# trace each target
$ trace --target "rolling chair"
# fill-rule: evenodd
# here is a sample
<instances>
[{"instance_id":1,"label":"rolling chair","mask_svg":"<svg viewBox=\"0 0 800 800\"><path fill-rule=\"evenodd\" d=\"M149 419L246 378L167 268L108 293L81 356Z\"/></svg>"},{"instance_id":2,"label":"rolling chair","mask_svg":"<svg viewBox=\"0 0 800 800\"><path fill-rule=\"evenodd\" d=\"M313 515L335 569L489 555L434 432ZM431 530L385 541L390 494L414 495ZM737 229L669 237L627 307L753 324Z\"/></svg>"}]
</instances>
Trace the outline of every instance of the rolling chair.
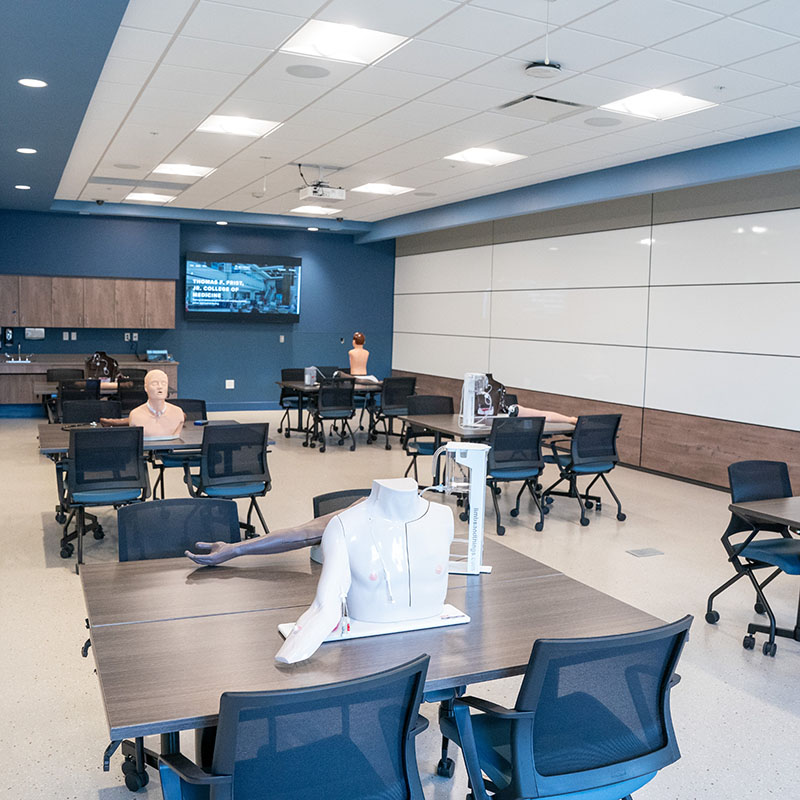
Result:
<instances>
[{"instance_id":1,"label":"rolling chair","mask_svg":"<svg viewBox=\"0 0 800 800\"><path fill-rule=\"evenodd\" d=\"M66 401L77 400L100 400L100 381L96 379L79 379L60 380L56 400L55 417L55 421L61 421L62 415L62 403Z\"/></svg>"},{"instance_id":2,"label":"rolling chair","mask_svg":"<svg viewBox=\"0 0 800 800\"><path fill-rule=\"evenodd\" d=\"M156 497L160 485L162 500L165 495L165 468L182 468L188 461L189 467L200 467L201 450L185 450L183 451L159 452L155 451L152 453L151 462L159 474L153 486L153 496ZM193 423L198 420L207 420L206 404L204 400L177 398L167 401L181 408L184 412L186 423Z\"/></svg>"},{"instance_id":3,"label":"rolling chair","mask_svg":"<svg viewBox=\"0 0 800 800\"><path fill-rule=\"evenodd\" d=\"M121 413L119 402L111 400L89 399L85 400L69 400L62 403L61 423L70 424L99 422L100 418L120 419Z\"/></svg>"},{"instance_id":4,"label":"rolling chair","mask_svg":"<svg viewBox=\"0 0 800 800\"><path fill-rule=\"evenodd\" d=\"M655 777L657 771L678 760L680 756L671 719L670 690L681 679L674 673L693 618L689 616L655 629L618 635L580 639L542 639L535 642L513 710L476 697L460 697L453 702L453 714L440 720L441 732L461 746L473 800L489 800L488 789L496 799L545 798L552 800L631 800L631 795Z\"/></svg>"},{"instance_id":5,"label":"rolling chair","mask_svg":"<svg viewBox=\"0 0 800 800\"><path fill-rule=\"evenodd\" d=\"M137 379L131 379L118 382L117 396L121 405L121 412L125 417L135 408L148 402L147 392L144 389L143 382Z\"/></svg>"},{"instance_id":6,"label":"rolling chair","mask_svg":"<svg viewBox=\"0 0 800 800\"><path fill-rule=\"evenodd\" d=\"M72 381L84 379L84 370L81 368L51 368L46 371L46 381L51 382Z\"/></svg>"},{"instance_id":7,"label":"rolling chair","mask_svg":"<svg viewBox=\"0 0 800 800\"><path fill-rule=\"evenodd\" d=\"M415 393L416 378L400 377L390 377L384 379L381 394L381 404L376 410L371 420L367 441L369 443L377 440L377 426L382 422L385 436L385 449L390 450L389 435L398 435L402 437L403 433L393 434L392 425L395 418L408 415L408 398Z\"/></svg>"},{"instance_id":8,"label":"rolling chair","mask_svg":"<svg viewBox=\"0 0 800 800\"><path fill-rule=\"evenodd\" d=\"M124 380L139 381L143 382L146 375L149 370L138 368L127 368L120 369L117 379L117 381Z\"/></svg>"},{"instance_id":9,"label":"rolling chair","mask_svg":"<svg viewBox=\"0 0 800 800\"><path fill-rule=\"evenodd\" d=\"M417 461L418 456L433 456L437 447L437 443L452 439L452 435L440 434L425 428L417 428L407 425L403 442L403 448L411 460L403 477L408 477L409 472L413 469L414 479L419 483ZM412 395L407 398L408 416L435 415L450 415L454 414L453 399L449 396L427 395Z\"/></svg>"},{"instance_id":10,"label":"rolling chair","mask_svg":"<svg viewBox=\"0 0 800 800\"><path fill-rule=\"evenodd\" d=\"M330 421L340 426L338 443L340 447L349 433L352 443L349 450L354 451L356 447L355 436L349 422L355 415L354 398L354 380L349 379L322 380L318 391L315 404L311 410L312 418L311 424L306 430L306 438L302 445L314 447L316 442L320 443L320 452L326 452L326 443L324 421Z\"/></svg>"},{"instance_id":11,"label":"rolling chair","mask_svg":"<svg viewBox=\"0 0 800 800\"><path fill-rule=\"evenodd\" d=\"M145 500L150 494L147 466L143 454L143 429L136 427L115 427L111 428L80 428L70 430L69 453L65 461L66 487L62 494L62 507L70 509L70 517L65 525L61 542L61 557L69 557L72 552L72 540L77 539L77 557L76 572L83 561L83 536L87 532L85 508L101 506L120 506ZM95 518L87 530L92 530L96 539L102 539L105 533ZM77 518L75 532L68 533L69 522L73 515Z\"/></svg>"},{"instance_id":12,"label":"rolling chair","mask_svg":"<svg viewBox=\"0 0 800 800\"><path fill-rule=\"evenodd\" d=\"M290 415L290 411L295 410L299 412L299 408L302 395L294 390L283 387L281 387L279 402L280 408L284 409L284 413L280 421L277 429L278 433L284 433L285 438L290 438L291 424ZM281 381L291 381L304 382L304 368L287 368L281 370ZM301 419L298 429L303 424Z\"/></svg>"},{"instance_id":13,"label":"rolling chair","mask_svg":"<svg viewBox=\"0 0 800 800\"><path fill-rule=\"evenodd\" d=\"M192 475L189 464L184 464L184 478L190 493L194 498L203 496L229 499L250 498L245 524L240 521L239 526L244 529L246 538L255 538L255 528L251 523L252 511L256 513L266 534L269 530L257 502L257 497L263 497L271 488L271 480L267 460L269 423L250 423L246 424L209 424L204 428L202 444L199 475Z\"/></svg>"},{"instance_id":14,"label":"rolling chair","mask_svg":"<svg viewBox=\"0 0 800 800\"><path fill-rule=\"evenodd\" d=\"M754 608L757 613L768 613L769 625L749 624L743 643L744 649L753 649L755 645L754 633L768 633L768 640L762 644L762 654L772 656L776 654L775 636L796 638L796 632L800 627L800 599L796 629L790 630L776 628L775 617L763 590L780 572L800 576L800 542L785 525L768 523L753 524L733 514L727 528L720 539L736 574L710 594L707 604L706 623L715 624L721 618L713 606L714 599L741 578L747 576L756 591L756 601ZM730 464L728 470L732 504L791 497L792 491L787 465L783 462L752 460ZM762 583L756 578L755 571L763 568L776 568ZM780 536L759 537L762 532L776 533ZM742 532L747 534L743 541L733 542Z\"/></svg>"},{"instance_id":15,"label":"rolling chair","mask_svg":"<svg viewBox=\"0 0 800 800\"><path fill-rule=\"evenodd\" d=\"M626 517L622 510L621 503L605 475L615 467L619 460L616 444L616 440L621 418L619 414L579 416L570 443L570 454L559 451L556 442L551 443L552 456L544 459L548 463L554 463L559 467L560 478L542 493L542 501L547 504L552 503L554 495L577 498L580 508L580 525L587 526L591 523L584 510L594 507L601 511L601 497L589 495L590 490L600 478L617 504L617 520L624 521ZM577 483L578 477L594 475L581 496ZM555 492L555 487L566 480L570 488L565 492ZM543 513L547 514L549 510L545 505Z\"/></svg>"},{"instance_id":16,"label":"rolling chair","mask_svg":"<svg viewBox=\"0 0 800 800\"><path fill-rule=\"evenodd\" d=\"M544 468L544 462L541 451L541 439L545 421L544 417L509 417L493 419L489 442L490 448L488 456L486 485L490 488L496 517L496 530L498 535L504 535L505 529L501 524L501 518L497 496L499 492L498 482L523 481L522 485L516 497L515 507L510 512L513 517L518 516L521 497L527 487L539 513L539 520L534 527L537 532L542 531L544 524L544 512L536 492L536 480L541 474Z\"/></svg>"},{"instance_id":17,"label":"rolling chair","mask_svg":"<svg viewBox=\"0 0 800 800\"><path fill-rule=\"evenodd\" d=\"M380 798L424 800L416 761L415 736L427 727L427 721L418 714L429 658L425 655L400 666L354 680L293 690L257 692L224 692L220 699L219 720L209 768L204 770L181 754L160 756L159 769L164 800L273 797L282 799L373 800Z\"/></svg>"}]
</instances>

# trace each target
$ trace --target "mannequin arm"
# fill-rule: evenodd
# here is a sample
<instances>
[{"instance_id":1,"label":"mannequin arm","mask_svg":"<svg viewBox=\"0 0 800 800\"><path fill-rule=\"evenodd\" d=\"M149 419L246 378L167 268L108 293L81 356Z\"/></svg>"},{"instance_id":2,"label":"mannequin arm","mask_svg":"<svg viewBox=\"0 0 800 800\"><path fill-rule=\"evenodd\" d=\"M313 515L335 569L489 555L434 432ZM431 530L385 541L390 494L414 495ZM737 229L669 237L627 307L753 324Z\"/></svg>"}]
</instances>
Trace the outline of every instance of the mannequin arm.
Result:
<instances>
[{"instance_id":1,"label":"mannequin arm","mask_svg":"<svg viewBox=\"0 0 800 800\"><path fill-rule=\"evenodd\" d=\"M573 424L577 424L577 417L567 416L554 411L546 410L542 410L526 407L519 405L518 417L537 417L544 416L547 422Z\"/></svg>"},{"instance_id":2,"label":"mannequin arm","mask_svg":"<svg viewBox=\"0 0 800 800\"><path fill-rule=\"evenodd\" d=\"M281 663L295 663L309 658L319 647L327 636L336 628L342 617L343 601L346 597L350 587L351 579L347 547L341 522L338 518L332 520L326 528L322 540L323 566L314 601L307 611L299 618L293 630L275 656L275 660Z\"/></svg>"},{"instance_id":3,"label":"mannequin arm","mask_svg":"<svg viewBox=\"0 0 800 800\"><path fill-rule=\"evenodd\" d=\"M129 426L129 418L127 417L122 419L110 418L100 418L99 421L102 427Z\"/></svg>"}]
</instances>

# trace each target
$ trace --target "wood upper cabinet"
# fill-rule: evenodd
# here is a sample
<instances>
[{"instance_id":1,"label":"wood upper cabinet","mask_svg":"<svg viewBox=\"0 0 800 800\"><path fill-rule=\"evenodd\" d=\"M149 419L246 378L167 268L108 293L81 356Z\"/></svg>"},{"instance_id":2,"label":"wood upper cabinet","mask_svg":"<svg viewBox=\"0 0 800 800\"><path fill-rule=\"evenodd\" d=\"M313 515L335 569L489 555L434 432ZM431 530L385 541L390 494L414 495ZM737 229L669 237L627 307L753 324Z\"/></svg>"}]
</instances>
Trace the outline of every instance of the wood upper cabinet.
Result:
<instances>
[{"instance_id":1,"label":"wood upper cabinet","mask_svg":"<svg viewBox=\"0 0 800 800\"><path fill-rule=\"evenodd\" d=\"M116 279L115 284L115 328L146 328L145 320L146 316L145 309L146 281L133 279Z\"/></svg>"},{"instance_id":2,"label":"wood upper cabinet","mask_svg":"<svg viewBox=\"0 0 800 800\"><path fill-rule=\"evenodd\" d=\"M19 276L19 325L33 327L53 327L52 278L47 276Z\"/></svg>"},{"instance_id":3,"label":"wood upper cabinet","mask_svg":"<svg viewBox=\"0 0 800 800\"><path fill-rule=\"evenodd\" d=\"M145 328L175 328L175 282L164 280L146 280L146 300L145 304L146 314Z\"/></svg>"},{"instance_id":4,"label":"wood upper cabinet","mask_svg":"<svg viewBox=\"0 0 800 800\"><path fill-rule=\"evenodd\" d=\"M84 327L84 278L76 278L54 277L52 281L52 310L53 318L52 323L54 327Z\"/></svg>"},{"instance_id":5,"label":"wood upper cabinet","mask_svg":"<svg viewBox=\"0 0 800 800\"><path fill-rule=\"evenodd\" d=\"M0 275L0 325L7 326L19 326L19 276L15 275Z\"/></svg>"},{"instance_id":6,"label":"wood upper cabinet","mask_svg":"<svg viewBox=\"0 0 800 800\"><path fill-rule=\"evenodd\" d=\"M115 328L115 279L84 278L84 327L91 328Z\"/></svg>"}]
</instances>

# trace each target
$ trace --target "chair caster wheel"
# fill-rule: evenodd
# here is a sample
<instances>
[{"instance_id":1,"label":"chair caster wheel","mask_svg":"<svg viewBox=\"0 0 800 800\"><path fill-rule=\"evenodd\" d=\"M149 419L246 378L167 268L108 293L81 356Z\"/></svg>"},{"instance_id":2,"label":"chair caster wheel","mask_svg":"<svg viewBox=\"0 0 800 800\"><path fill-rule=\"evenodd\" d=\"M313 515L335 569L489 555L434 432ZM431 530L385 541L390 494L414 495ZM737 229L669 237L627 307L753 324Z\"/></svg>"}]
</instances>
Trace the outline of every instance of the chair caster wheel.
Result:
<instances>
[{"instance_id":1,"label":"chair caster wheel","mask_svg":"<svg viewBox=\"0 0 800 800\"><path fill-rule=\"evenodd\" d=\"M462 512L459 514L459 518L462 522L466 522L468 519L468 515L466 512Z\"/></svg>"},{"instance_id":2,"label":"chair caster wheel","mask_svg":"<svg viewBox=\"0 0 800 800\"><path fill-rule=\"evenodd\" d=\"M497 534L498 536L502 536L504 535L506 530L504 526L498 526L497 529Z\"/></svg>"},{"instance_id":3,"label":"chair caster wheel","mask_svg":"<svg viewBox=\"0 0 800 800\"><path fill-rule=\"evenodd\" d=\"M437 765L436 774L441 777L452 778L454 774L455 766L454 761L448 757L446 760L440 760Z\"/></svg>"},{"instance_id":4,"label":"chair caster wheel","mask_svg":"<svg viewBox=\"0 0 800 800\"><path fill-rule=\"evenodd\" d=\"M288 430L287 429L284 433L284 437L288 439L289 437L290 439L290 431Z\"/></svg>"},{"instance_id":5,"label":"chair caster wheel","mask_svg":"<svg viewBox=\"0 0 800 800\"><path fill-rule=\"evenodd\" d=\"M753 650L755 647L755 637L751 635L746 635L743 640L743 648L747 650Z\"/></svg>"},{"instance_id":6,"label":"chair caster wheel","mask_svg":"<svg viewBox=\"0 0 800 800\"><path fill-rule=\"evenodd\" d=\"M536 522L534 526L534 530L537 532L541 532L542 531L544 526L542 522Z\"/></svg>"},{"instance_id":7,"label":"chair caster wheel","mask_svg":"<svg viewBox=\"0 0 800 800\"><path fill-rule=\"evenodd\" d=\"M337 445L341 447L344 443L344 440L341 440L341 439L337 441Z\"/></svg>"},{"instance_id":8,"label":"chair caster wheel","mask_svg":"<svg viewBox=\"0 0 800 800\"><path fill-rule=\"evenodd\" d=\"M625 521L627 517L625 513L618 513L616 517L618 521Z\"/></svg>"},{"instance_id":9,"label":"chair caster wheel","mask_svg":"<svg viewBox=\"0 0 800 800\"><path fill-rule=\"evenodd\" d=\"M777 646L775 642L770 642L768 641L763 643L762 650L763 655L773 657L776 655L777 650Z\"/></svg>"},{"instance_id":10,"label":"chair caster wheel","mask_svg":"<svg viewBox=\"0 0 800 800\"><path fill-rule=\"evenodd\" d=\"M385 446L385 450L391 450L392 448L393 447L389 444L386 444Z\"/></svg>"},{"instance_id":11,"label":"chair caster wheel","mask_svg":"<svg viewBox=\"0 0 800 800\"><path fill-rule=\"evenodd\" d=\"M545 503L548 504L548 505L553 503L555 499L549 496L545 498Z\"/></svg>"},{"instance_id":12,"label":"chair caster wheel","mask_svg":"<svg viewBox=\"0 0 800 800\"><path fill-rule=\"evenodd\" d=\"M73 554L74 550L74 546L70 543L62 546L60 551L60 555L62 559L66 559L70 558Z\"/></svg>"},{"instance_id":13,"label":"chair caster wheel","mask_svg":"<svg viewBox=\"0 0 800 800\"><path fill-rule=\"evenodd\" d=\"M66 515L63 513L57 513L55 516L55 520L59 525L63 525L66 521Z\"/></svg>"},{"instance_id":14,"label":"chair caster wheel","mask_svg":"<svg viewBox=\"0 0 800 800\"><path fill-rule=\"evenodd\" d=\"M303 447L308 447L309 445L310 444L306 441L305 440L302 444Z\"/></svg>"},{"instance_id":15,"label":"chair caster wheel","mask_svg":"<svg viewBox=\"0 0 800 800\"><path fill-rule=\"evenodd\" d=\"M593 501L588 500L584 502L584 505L586 509L592 509L594 505ZM598 503L598 511L600 507Z\"/></svg>"},{"instance_id":16,"label":"chair caster wheel","mask_svg":"<svg viewBox=\"0 0 800 800\"><path fill-rule=\"evenodd\" d=\"M710 624L715 624L719 621L720 617L719 612L714 610L706 612L705 617L705 621Z\"/></svg>"},{"instance_id":17,"label":"chair caster wheel","mask_svg":"<svg viewBox=\"0 0 800 800\"><path fill-rule=\"evenodd\" d=\"M121 769L123 775L133 774L137 772L135 761L131 758L126 757L122 764Z\"/></svg>"},{"instance_id":18,"label":"chair caster wheel","mask_svg":"<svg viewBox=\"0 0 800 800\"><path fill-rule=\"evenodd\" d=\"M327 452L326 451L326 447L324 446L320 446L319 451L321 453Z\"/></svg>"},{"instance_id":19,"label":"chair caster wheel","mask_svg":"<svg viewBox=\"0 0 800 800\"><path fill-rule=\"evenodd\" d=\"M132 792L137 792L148 784L149 780L149 776L146 771L140 772L133 771L126 774L125 777L125 786Z\"/></svg>"},{"instance_id":20,"label":"chair caster wheel","mask_svg":"<svg viewBox=\"0 0 800 800\"><path fill-rule=\"evenodd\" d=\"M580 520L580 525L584 527L588 526L590 524L590 520L588 518L582 517Z\"/></svg>"},{"instance_id":21,"label":"chair caster wheel","mask_svg":"<svg viewBox=\"0 0 800 800\"><path fill-rule=\"evenodd\" d=\"M596 511L599 512L602 510L602 506L600 502L596 503L595 508Z\"/></svg>"},{"instance_id":22,"label":"chair caster wheel","mask_svg":"<svg viewBox=\"0 0 800 800\"><path fill-rule=\"evenodd\" d=\"M100 540L104 538L105 535L102 526L98 526L98 527L93 533L93 535L96 540Z\"/></svg>"},{"instance_id":23,"label":"chair caster wheel","mask_svg":"<svg viewBox=\"0 0 800 800\"><path fill-rule=\"evenodd\" d=\"M351 453L353 451L355 451L356 447L354 443L353 445L351 445L349 449L350 449Z\"/></svg>"},{"instance_id":24,"label":"chair caster wheel","mask_svg":"<svg viewBox=\"0 0 800 800\"><path fill-rule=\"evenodd\" d=\"M764 605L759 601L757 601L754 605L754 609L756 613L761 614L762 614L766 613L766 609Z\"/></svg>"},{"instance_id":25,"label":"chair caster wheel","mask_svg":"<svg viewBox=\"0 0 800 800\"><path fill-rule=\"evenodd\" d=\"M515 508L510 511L510 515L513 517L517 517L519 514L519 510Z\"/></svg>"},{"instance_id":26,"label":"chair caster wheel","mask_svg":"<svg viewBox=\"0 0 800 800\"><path fill-rule=\"evenodd\" d=\"M495 495L501 495L502 490L501 487L494 487L494 489L493 490Z\"/></svg>"}]
</instances>

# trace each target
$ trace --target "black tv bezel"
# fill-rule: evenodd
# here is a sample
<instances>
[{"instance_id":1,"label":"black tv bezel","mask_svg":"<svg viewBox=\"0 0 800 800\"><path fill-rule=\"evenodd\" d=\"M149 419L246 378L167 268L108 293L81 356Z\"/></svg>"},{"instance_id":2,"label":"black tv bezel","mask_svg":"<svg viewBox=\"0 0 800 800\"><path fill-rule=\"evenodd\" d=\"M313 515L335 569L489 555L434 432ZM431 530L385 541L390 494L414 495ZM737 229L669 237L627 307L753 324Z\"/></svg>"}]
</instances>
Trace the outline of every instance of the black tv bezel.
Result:
<instances>
[{"instance_id":1,"label":"black tv bezel","mask_svg":"<svg viewBox=\"0 0 800 800\"><path fill-rule=\"evenodd\" d=\"M225 260L268 264L275 261L275 265L300 267L300 281L302 281L302 259L294 257L218 252L187 251L184 257L183 268L183 298L184 320L188 322L196 321L201 322L215 321L220 322L240 322L275 323L286 322L295 323L300 321L300 313L265 313L242 314L230 312L190 311L187 307L186 298L187 294L187 261L192 260L196 261Z\"/></svg>"}]
</instances>

